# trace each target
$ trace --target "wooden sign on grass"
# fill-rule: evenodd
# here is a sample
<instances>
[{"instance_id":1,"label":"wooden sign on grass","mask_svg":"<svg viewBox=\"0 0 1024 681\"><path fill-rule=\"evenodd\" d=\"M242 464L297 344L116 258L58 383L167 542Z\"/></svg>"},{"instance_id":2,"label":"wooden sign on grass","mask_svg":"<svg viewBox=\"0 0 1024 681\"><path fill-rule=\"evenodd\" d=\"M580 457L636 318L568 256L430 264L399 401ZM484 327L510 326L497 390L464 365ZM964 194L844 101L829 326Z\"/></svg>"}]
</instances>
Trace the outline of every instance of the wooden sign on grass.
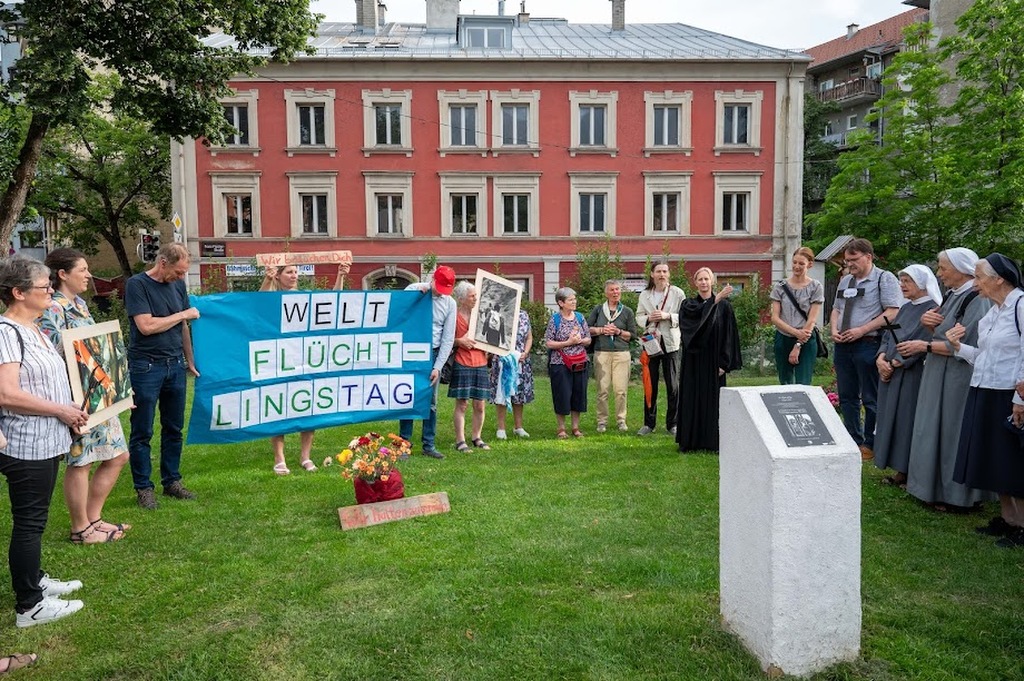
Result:
<instances>
[{"instance_id":1,"label":"wooden sign on grass","mask_svg":"<svg viewBox=\"0 0 1024 681\"><path fill-rule=\"evenodd\" d=\"M257 264L262 267L280 267L285 265L320 264L351 264L352 260L351 251L345 250L337 251L299 252L256 254Z\"/></svg>"},{"instance_id":2,"label":"wooden sign on grass","mask_svg":"<svg viewBox=\"0 0 1024 681\"><path fill-rule=\"evenodd\" d=\"M450 504L446 492L440 492L387 501L338 508L339 517L342 529L346 531L420 516L450 512Z\"/></svg>"}]
</instances>

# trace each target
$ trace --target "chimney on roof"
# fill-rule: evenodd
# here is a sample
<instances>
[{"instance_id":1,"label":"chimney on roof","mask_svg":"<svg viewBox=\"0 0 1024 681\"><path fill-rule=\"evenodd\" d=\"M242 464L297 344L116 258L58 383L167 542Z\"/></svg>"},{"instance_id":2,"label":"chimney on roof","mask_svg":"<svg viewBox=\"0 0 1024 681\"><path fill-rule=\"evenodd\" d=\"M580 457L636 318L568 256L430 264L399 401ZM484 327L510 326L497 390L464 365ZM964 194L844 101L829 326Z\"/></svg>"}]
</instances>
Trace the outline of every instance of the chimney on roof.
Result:
<instances>
[{"instance_id":1,"label":"chimney on roof","mask_svg":"<svg viewBox=\"0 0 1024 681\"><path fill-rule=\"evenodd\" d=\"M456 29L459 12L459 0L426 0L426 27L428 31L443 32L453 31Z\"/></svg>"},{"instance_id":2,"label":"chimney on roof","mask_svg":"<svg viewBox=\"0 0 1024 681\"><path fill-rule=\"evenodd\" d=\"M505 0L499 0L498 3L498 16L504 16L505 14Z\"/></svg>"},{"instance_id":3,"label":"chimney on roof","mask_svg":"<svg viewBox=\"0 0 1024 681\"><path fill-rule=\"evenodd\" d=\"M370 32L375 32L377 23L376 0L355 0L356 8L356 23L357 27Z\"/></svg>"},{"instance_id":4,"label":"chimney on roof","mask_svg":"<svg viewBox=\"0 0 1024 681\"><path fill-rule=\"evenodd\" d=\"M612 6L612 31L623 31L625 28L625 15L624 6L625 0L611 0Z\"/></svg>"},{"instance_id":5,"label":"chimney on roof","mask_svg":"<svg viewBox=\"0 0 1024 681\"><path fill-rule=\"evenodd\" d=\"M526 1L522 0L520 4L520 12L518 15L518 23L521 25L525 25L529 23L530 16L526 9Z\"/></svg>"},{"instance_id":6,"label":"chimney on roof","mask_svg":"<svg viewBox=\"0 0 1024 681\"><path fill-rule=\"evenodd\" d=\"M855 23L852 23L847 26L847 35L846 37L848 41L853 38L857 33L859 29L859 25Z\"/></svg>"},{"instance_id":7,"label":"chimney on roof","mask_svg":"<svg viewBox=\"0 0 1024 681\"><path fill-rule=\"evenodd\" d=\"M383 0L378 0L376 13L377 15L377 22L379 27L382 28L386 25L386 16L387 8Z\"/></svg>"}]
</instances>

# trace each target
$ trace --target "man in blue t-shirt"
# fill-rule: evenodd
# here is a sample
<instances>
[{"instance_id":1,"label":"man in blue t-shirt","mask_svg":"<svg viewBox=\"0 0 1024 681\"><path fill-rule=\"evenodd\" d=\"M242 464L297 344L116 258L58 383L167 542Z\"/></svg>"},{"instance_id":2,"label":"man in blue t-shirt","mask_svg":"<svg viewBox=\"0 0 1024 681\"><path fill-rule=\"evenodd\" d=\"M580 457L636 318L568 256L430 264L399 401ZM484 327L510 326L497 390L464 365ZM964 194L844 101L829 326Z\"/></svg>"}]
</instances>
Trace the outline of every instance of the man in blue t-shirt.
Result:
<instances>
[{"instance_id":1,"label":"man in blue t-shirt","mask_svg":"<svg viewBox=\"0 0 1024 681\"><path fill-rule=\"evenodd\" d=\"M160 472L164 495L186 500L196 499L195 494L183 487L179 470L186 401L186 371L197 377L199 373L194 365L188 321L199 318L199 311L190 305L183 279L189 267L189 253L181 243L170 243L160 249L152 268L127 280L125 304L130 324L128 355L130 376L136 405L130 414L131 431L129 441L130 464L139 507L150 510L157 509L152 473L151 444L155 414L159 405L161 419Z\"/></svg>"}]
</instances>

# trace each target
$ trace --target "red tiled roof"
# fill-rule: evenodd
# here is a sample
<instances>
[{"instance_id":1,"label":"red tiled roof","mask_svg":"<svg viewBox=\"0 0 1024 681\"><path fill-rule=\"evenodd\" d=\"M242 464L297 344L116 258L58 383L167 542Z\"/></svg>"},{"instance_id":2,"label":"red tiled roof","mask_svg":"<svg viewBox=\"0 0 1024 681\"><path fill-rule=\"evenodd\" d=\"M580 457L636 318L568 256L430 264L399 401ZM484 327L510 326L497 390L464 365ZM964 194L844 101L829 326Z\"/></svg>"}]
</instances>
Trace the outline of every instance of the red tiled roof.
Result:
<instances>
[{"instance_id":1,"label":"red tiled roof","mask_svg":"<svg viewBox=\"0 0 1024 681\"><path fill-rule=\"evenodd\" d=\"M843 36L805 50L814 60L808 67L813 68L848 55L856 54L873 47L884 48L898 44L902 39L903 28L926 19L929 11L915 8L872 25L861 28L850 38Z\"/></svg>"}]
</instances>

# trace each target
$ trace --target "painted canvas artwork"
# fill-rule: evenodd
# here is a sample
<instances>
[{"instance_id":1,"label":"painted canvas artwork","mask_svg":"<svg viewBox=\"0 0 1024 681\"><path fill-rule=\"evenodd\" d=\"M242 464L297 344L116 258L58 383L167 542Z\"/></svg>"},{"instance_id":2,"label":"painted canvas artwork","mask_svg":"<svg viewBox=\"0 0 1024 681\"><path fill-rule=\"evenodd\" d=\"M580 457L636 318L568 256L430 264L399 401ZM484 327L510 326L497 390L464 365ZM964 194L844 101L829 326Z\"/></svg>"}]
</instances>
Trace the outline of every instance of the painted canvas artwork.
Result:
<instances>
[{"instance_id":1,"label":"painted canvas artwork","mask_svg":"<svg viewBox=\"0 0 1024 681\"><path fill-rule=\"evenodd\" d=\"M73 399L89 414L86 430L132 407L134 403L128 368L127 353L118 321L110 321L100 324L64 330L62 337Z\"/></svg>"}]
</instances>

